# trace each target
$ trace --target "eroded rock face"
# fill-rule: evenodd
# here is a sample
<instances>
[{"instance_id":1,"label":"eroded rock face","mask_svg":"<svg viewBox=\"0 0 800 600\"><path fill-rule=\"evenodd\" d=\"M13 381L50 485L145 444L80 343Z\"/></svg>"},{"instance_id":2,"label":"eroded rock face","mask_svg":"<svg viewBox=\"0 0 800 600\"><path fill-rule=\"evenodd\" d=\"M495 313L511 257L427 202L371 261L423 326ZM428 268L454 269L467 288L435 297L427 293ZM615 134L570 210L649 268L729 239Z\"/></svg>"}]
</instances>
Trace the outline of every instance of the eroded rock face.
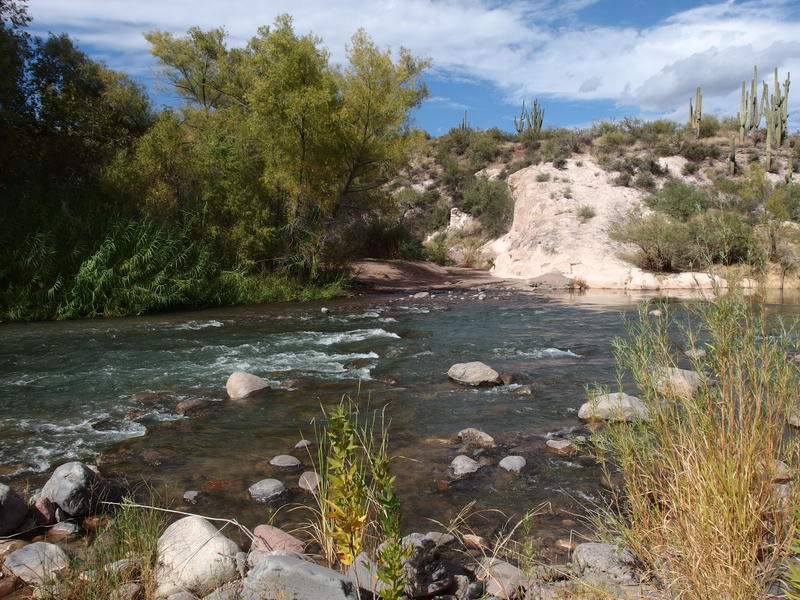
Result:
<instances>
[{"instance_id":1,"label":"eroded rock face","mask_svg":"<svg viewBox=\"0 0 800 600\"><path fill-rule=\"evenodd\" d=\"M80 462L74 461L62 465L55 469L50 478L42 489L39 497L49 499L67 515L72 517L85 516L90 514L95 500L102 491L103 487L102 483L95 472L86 465Z\"/></svg>"},{"instance_id":2,"label":"eroded rock face","mask_svg":"<svg viewBox=\"0 0 800 600\"><path fill-rule=\"evenodd\" d=\"M332 600L356 600L356 586L349 578L339 573L295 556L266 556L253 567L244 580L238 596L239 600L271 600L277 598L283 598L301 600L321 599Z\"/></svg>"},{"instance_id":3,"label":"eroded rock face","mask_svg":"<svg viewBox=\"0 0 800 600\"><path fill-rule=\"evenodd\" d=\"M24 521L28 512L28 508L24 501L7 485L0 483L0 536L14 532Z\"/></svg>"},{"instance_id":4,"label":"eroded rock face","mask_svg":"<svg viewBox=\"0 0 800 600\"><path fill-rule=\"evenodd\" d=\"M7 556L3 566L12 574L30 585L41 585L55 580L58 576L68 565L68 558L65 552L54 544L43 542L36 542L18 549Z\"/></svg>"},{"instance_id":5,"label":"eroded rock face","mask_svg":"<svg viewBox=\"0 0 800 600\"><path fill-rule=\"evenodd\" d=\"M234 400L247 398L269 389L269 385L267 381L255 375L240 371L236 371L229 376L226 385L226 391L229 397Z\"/></svg>"},{"instance_id":6,"label":"eroded rock face","mask_svg":"<svg viewBox=\"0 0 800 600\"><path fill-rule=\"evenodd\" d=\"M237 544L223 535L208 521L202 518L193 516L181 519L169 526L158 540L158 567L156 575L158 586L156 598L187 590L199 596L207 595L222 585L234 580L238 574L236 556L239 551Z\"/></svg>"},{"instance_id":7,"label":"eroded rock face","mask_svg":"<svg viewBox=\"0 0 800 600\"><path fill-rule=\"evenodd\" d=\"M676 368L674 367L658 367L652 371L652 381L654 389L660 394L669 397L688 399L692 398L695 394L700 386L707 382L707 378L703 375L695 371Z\"/></svg>"},{"instance_id":8,"label":"eroded rock face","mask_svg":"<svg viewBox=\"0 0 800 600\"><path fill-rule=\"evenodd\" d=\"M578 419L590 421L606 420L611 421L649 420L649 412L646 406L637 398L621 392L608 394L600 395L582 405L578 414Z\"/></svg>"},{"instance_id":9,"label":"eroded rock face","mask_svg":"<svg viewBox=\"0 0 800 600\"><path fill-rule=\"evenodd\" d=\"M448 377L458 384L470 386L497 385L502 383L500 374L494 369L482 362L476 361L474 362L454 364L448 371Z\"/></svg>"}]
</instances>

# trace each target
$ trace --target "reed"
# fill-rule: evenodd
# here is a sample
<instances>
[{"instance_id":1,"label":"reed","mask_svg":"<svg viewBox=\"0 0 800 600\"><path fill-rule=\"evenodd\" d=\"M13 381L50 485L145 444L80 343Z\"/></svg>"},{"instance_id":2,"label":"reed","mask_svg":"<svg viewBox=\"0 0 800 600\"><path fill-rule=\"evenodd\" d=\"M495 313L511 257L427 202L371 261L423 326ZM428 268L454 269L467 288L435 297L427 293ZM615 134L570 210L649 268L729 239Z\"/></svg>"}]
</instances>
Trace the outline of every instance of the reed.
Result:
<instances>
[{"instance_id":1,"label":"reed","mask_svg":"<svg viewBox=\"0 0 800 600\"><path fill-rule=\"evenodd\" d=\"M768 584L775 580L798 528L790 510L799 497L796 488L784 488L773 483L776 459L797 469L798 448L794 432L787 431L786 420L800 393L800 371L791 360L794 329L779 320L769 318L763 304L746 302L739 294L733 293L690 306L678 326L667 318L648 318L645 305L629 326L629 337L613 344L618 365L631 373L651 414L649 422L609 425L597 438L597 455L609 469L620 471L623 490L606 516L618 535L632 548L655 577L678 599L697 600L716 597L737 600L766 598ZM664 396L653 369L666 366L687 366L676 358L684 347L703 348L707 356L692 358L689 367L709 377L693 397Z\"/></svg>"}]
</instances>

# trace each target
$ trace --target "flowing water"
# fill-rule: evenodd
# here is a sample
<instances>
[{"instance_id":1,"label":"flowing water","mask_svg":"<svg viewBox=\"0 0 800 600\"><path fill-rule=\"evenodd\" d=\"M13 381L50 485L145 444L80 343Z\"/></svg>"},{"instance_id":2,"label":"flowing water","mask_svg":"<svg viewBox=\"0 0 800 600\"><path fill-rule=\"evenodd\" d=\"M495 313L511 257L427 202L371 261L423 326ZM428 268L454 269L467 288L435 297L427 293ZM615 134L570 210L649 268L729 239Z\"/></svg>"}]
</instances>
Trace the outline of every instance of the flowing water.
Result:
<instances>
[{"instance_id":1,"label":"flowing water","mask_svg":"<svg viewBox=\"0 0 800 600\"><path fill-rule=\"evenodd\" d=\"M376 296L335 301L324 304L282 304L121 319L3 325L0 329L0 478L39 486L55 465L70 459L100 462L102 469L153 485L173 506L181 507L184 490L205 491L206 502L197 508L202 513L236 517L249 526L264 520L266 508L248 499L247 486L265 477L278 477L291 489L290 503L310 502L296 487L299 472L276 471L266 462L274 455L292 453L310 467L309 453L292 449L301 437L312 437L321 406L333 406L345 393L353 396L364 409L385 407L391 422L392 447L407 528L427 530L435 527L428 519L449 520L468 502L516 516L545 501L553 509L543 518L542 537L563 537L571 523L562 520L601 498L600 469L588 458L563 459L545 451L547 437L578 427L577 412L589 385L617 386L610 341L624 333L623 314L635 310L635 300L625 295L541 296L523 293L489 292L484 301L462 292L420 299L397 296ZM489 464L472 477L455 482L448 479L447 466L458 453L457 431L474 426L492 435L502 447L486 454ZM449 382L445 373L453 363L482 360L534 387L532 395L519 395L520 384L470 389ZM225 378L235 370L250 371L270 381L276 389L257 399L233 402L225 398ZM205 409L186 418L174 413L176 402L188 396L210 400ZM499 469L495 463L506 454L521 454L529 463L517 476ZM133 396L145 392L162 392L144 399Z\"/></svg>"}]
</instances>

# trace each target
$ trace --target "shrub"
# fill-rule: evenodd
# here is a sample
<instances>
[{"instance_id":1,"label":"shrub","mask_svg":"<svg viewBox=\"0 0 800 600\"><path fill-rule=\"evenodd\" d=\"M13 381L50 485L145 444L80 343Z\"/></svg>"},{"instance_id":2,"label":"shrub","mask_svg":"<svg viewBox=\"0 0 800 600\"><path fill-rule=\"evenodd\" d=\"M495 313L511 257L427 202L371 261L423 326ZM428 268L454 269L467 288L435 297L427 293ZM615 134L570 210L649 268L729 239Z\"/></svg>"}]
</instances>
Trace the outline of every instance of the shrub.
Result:
<instances>
[{"instance_id":1,"label":"shrub","mask_svg":"<svg viewBox=\"0 0 800 600\"><path fill-rule=\"evenodd\" d=\"M765 208L772 217L781 221L793 220L794 221L800 221L800 184L794 184L790 183L776 188L770 195L766 203Z\"/></svg>"},{"instance_id":2,"label":"shrub","mask_svg":"<svg viewBox=\"0 0 800 600\"><path fill-rule=\"evenodd\" d=\"M629 322L627 339L614 341L614 356L620 368L631 373L649 413L648 422L611 424L596 438L598 458L622 473L622 491L606 515L614 523L614 530L674 596L688 600L715 598L730 600L766 599L782 562L786 559L798 527L791 512L798 499L798 491L792 487L783 501L772 481L775 461L780 459L796 469L798 452L795 436L784 433L787 414L795 408L800 391L799 369L786 358L793 353L794 331L767 317L763 304L752 307L737 292L691 306L680 322L697 324L693 327L647 316L644 303L637 318ZM675 357L681 347L703 346L708 356L691 361L693 370L713 373L714 383L703 382L693 395L665 394L654 374L665 367L677 366Z\"/></svg>"},{"instance_id":3,"label":"shrub","mask_svg":"<svg viewBox=\"0 0 800 600\"><path fill-rule=\"evenodd\" d=\"M416 237L404 223L384 218L379 217L360 220L353 225L347 233L348 243L347 256L357 258L369 257L373 258L396 259L419 260L423 258L425 253L420 240Z\"/></svg>"},{"instance_id":4,"label":"shrub","mask_svg":"<svg viewBox=\"0 0 800 600\"><path fill-rule=\"evenodd\" d=\"M681 174L685 176L689 176L697 174L699 171L699 164L691 161L685 164L681 170Z\"/></svg>"},{"instance_id":5,"label":"shrub","mask_svg":"<svg viewBox=\"0 0 800 600\"><path fill-rule=\"evenodd\" d=\"M560 157L553 159L552 163L554 167L560 170L564 170L567 166L567 162L566 158Z\"/></svg>"},{"instance_id":6,"label":"shrub","mask_svg":"<svg viewBox=\"0 0 800 600\"><path fill-rule=\"evenodd\" d=\"M581 223L585 223L591 219L596 216L596 211L589 205L585 204L578 207L576 212L576 216Z\"/></svg>"},{"instance_id":7,"label":"shrub","mask_svg":"<svg viewBox=\"0 0 800 600\"><path fill-rule=\"evenodd\" d=\"M509 194L507 184L503 181L490 181L481 177L476 177L464 187L461 209L479 218L484 231L488 236L495 237L507 231L513 216L513 203Z\"/></svg>"},{"instance_id":8,"label":"shrub","mask_svg":"<svg viewBox=\"0 0 800 600\"><path fill-rule=\"evenodd\" d=\"M661 189L644 200L650 208L663 212L673 217L685 220L695 214L703 212L708 209L709 201L708 196L698 189L679 181L669 181Z\"/></svg>"},{"instance_id":9,"label":"shrub","mask_svg":"<svg viewBox=\"0 0 800 600\"><path fill-rule=\"evenodd\" d=\"M614 178L613 183L618 186L629 187L631 183L631 179L632 179L630 174L626 172L621 172L618 176Z\"/></svg>"},{"instance_id":10,"label":"shrub","mask_svg":"<svg viewBox=\"0 0 800 600\"><path fill-rule=\"evenodd\" d=\"M609 232L611 238L622 243L631 244L637 247L637 252L629 258L642 269L659 272L680 271L685 262L685 254L690 242L690 235L687 227L680 223L675 223L664 215L658 213L644 216L639 211L634 211L623 221L614 225Z\"/></svg>"},{"instance_id":11,"label":"shrub","mask_svg":"<svg viewBox=\"0 0 800 600\"><path fill-rule=\"evenodd\" d=\"M721 128L720 120L714 115L708 114L702 116L700 127L700 137L705 138L712 137L718 134Z\"/></svg>"},{"instance_id":12,"label":"shrub","mask_svg":"<svg viewBox=\"0 0 800 600\"><path fill-rule=\"evenodd\" d=\"M432 242L425 246L427 260L443 266L453 264L448 255L447 236L445 233L439 233L433 238Z\"/></svg>"},{"instance_id":13,"label":"shrub","mask_svg":"<svg viewBox=\"0 0 800 600\"><path fill-rule=\"evenodd\" d=\"M542 182L546 182L550 181L551 177L550 173L540 173L536 175L536 181L541 183Z\"/></svg>"},{"instance_id":14,"label":"shrub","mask_svg":"<svg viewBox=\"0 0 800 600\"><path fill-rule=\"evenodd\" d=\"M698 142L693 142L684 142L680 150L680 155L690 161L699 162L709 158L715 159L720 157L720 151L719 147L705 144Z\"/></svg>"},{"instance_id":15,"label":"shrub","mask_svg":"<svg viewBox=\"0 0 800 600\"><path fill-rule=\"evenodd\" d=\"M628 145L629 137L621 131L611 131L599 138L598 143L599 148L602 152L618 154Z\"/></svg>"},{"instance_id":16,"label":"shrub","mask_svg":"<svg viewBox=\"0 0 800 600\"><path fill-rule=\"evenodd\" d=\"M655 181L652 176L646 173L640 173L636 178L634 184L638 188L649 190L653 190L656 186Z\"/></svg>"}]
</instances>

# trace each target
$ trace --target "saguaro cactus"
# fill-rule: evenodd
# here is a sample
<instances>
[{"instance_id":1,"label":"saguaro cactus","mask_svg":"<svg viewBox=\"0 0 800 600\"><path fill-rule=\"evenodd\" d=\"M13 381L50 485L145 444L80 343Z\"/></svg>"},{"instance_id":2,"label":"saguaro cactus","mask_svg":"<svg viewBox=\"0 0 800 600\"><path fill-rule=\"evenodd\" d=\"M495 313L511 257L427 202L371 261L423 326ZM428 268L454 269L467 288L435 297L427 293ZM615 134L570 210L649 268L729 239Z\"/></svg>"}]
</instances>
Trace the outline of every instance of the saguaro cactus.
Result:
<instances>
[{"instance_id":1,"label":"saguaro cactus","mask_svg":"<svg viewBox=\"0 0 800 600\"><path fill-rule=\"evenodd\" d=\"M527 135L533 136L537 136L541 131L543 123L544 108L538 103L538 99L534 99L531 109L527 109L523 100L521 111L518 119L514 116L514 125L518 135L520 138Z\"/></svg>"},{"instance_id":2,"label":"saguaro cactus","mask_svg":"<svg viewBox=\"0 0 800 600\"><path fill-rule=\"evenodd\" d=\"M754 65L753 78L750 83L750 89L749 94L746 90L746 82L742 81L741 101L740 110L738 114L739 124L739 140L742 144L746 135L753 137L760 124L761 116L761 108L759 105L757 97L757 67Z\"/></svg>"},{"instance_id":3,"label":"saguaro cactus","mask_svg":"<svg viewBox=\"0 0 800 600\"><path fill-rule=\"evenodd\" d=\"M695 104L693 106L691 97L689 101L689 126L693 127L694 131L695 139L699 139L700 135L700 129L702 117L702 94L701 87L696 87Z\"/></svg>"},{"instance_id":4,"label":"saguaro cactus","mask_svg":"<svg viewBox=\"0 0 800 600\"><path fill-rule=\"evenodd\" d=\"M736 160L736 135L731 136L730 149L728 160L728 170L730 177L736 174L737 167Z\"/></svg>"}]
</instances>

